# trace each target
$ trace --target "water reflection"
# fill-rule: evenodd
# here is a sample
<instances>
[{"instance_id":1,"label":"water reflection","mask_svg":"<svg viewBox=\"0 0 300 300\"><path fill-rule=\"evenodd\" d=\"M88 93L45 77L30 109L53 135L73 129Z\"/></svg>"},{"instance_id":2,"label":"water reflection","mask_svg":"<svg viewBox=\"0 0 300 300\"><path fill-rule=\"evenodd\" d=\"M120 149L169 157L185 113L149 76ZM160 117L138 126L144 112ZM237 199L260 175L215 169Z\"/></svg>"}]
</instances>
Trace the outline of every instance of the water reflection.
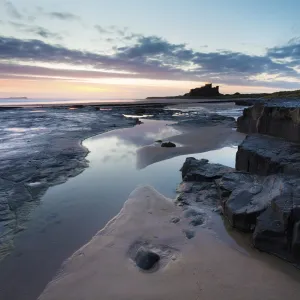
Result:
<instances>
[{"instance_id":1,"label":"water reflection","mask_svg":"<svg viewBox=\"0 0 300 300\"><path fill-rule=\"evenodd\" d=\"M84 141L83 145L91 151L88 157L90 164L90 168L85 171L85 176L89 176L89 180L93 181L97 178L101 177L101 181L100 185L105 184L105 190L113 189L113 185L117 182L120 196L125 200L123 195L128 195L136 186L140 185L149 184L168 197L174 198L177 184L181 182L181 174L179 171L183 163L191 154L180 155L179 148L172 148L166 149L154 144L148 148L152 149L156 148L160 151L166 152L173 158L164 157L165 160L150 164L144 165L142 154L145 145L152 144L158 137L162 136L166 137L172 135L172 133L180 133L180 131L175 129L170 126L166 126L168 123L164 121L157 121L147 120L145 124L131 128L118 130L94 137ZM235 163L236 146L228 146L220 149L199 154L200 153L191 155L199 159L204 158L208 159L212 162L219 163L234 167ZM190 149L182 147L184 151ZM121 192L121 188L126 189ZM105 173L105 178L102 177Z\"/></svg>"},{"instance_id":2,"label":"water reflection","mask_svg":"<svg viewBox=\"0 0 300 300\"><path fill-rule=\"evenodd\" d=\"M111 132L88 139L82 144L90 150L87 158L90 163L90 167L76 177L72 178L62 185L55 186L49 189L41 200L41 204L33 212L25 230L19 236L15 243L15 251L1 263L3 273L1 279L7 289L15 292L17 300L21 294L23 300L36 299L41 292L57 271L63 261L95 235L98 230L104 227L107 222L119 212L131 192L139 185L151 185L161 193L170 198L174 198L176 194L176 187L181 181L180 169L186 157L191 156L190 154L181 155L152 164L140 170L137 167L137 150L146 145L152 144L166 130L171 129L170 122L147 120L144 124L134 127ZM197 158L205 158L216 163L221 163L233 167L237 148L228 146L217 150L191 155ZM233 244L233 241L227 233L219 216L215 222ZM17 281L18 289L12 287ZM30 276L27 275L30 269Z\"/></svg>"}]
</instances>

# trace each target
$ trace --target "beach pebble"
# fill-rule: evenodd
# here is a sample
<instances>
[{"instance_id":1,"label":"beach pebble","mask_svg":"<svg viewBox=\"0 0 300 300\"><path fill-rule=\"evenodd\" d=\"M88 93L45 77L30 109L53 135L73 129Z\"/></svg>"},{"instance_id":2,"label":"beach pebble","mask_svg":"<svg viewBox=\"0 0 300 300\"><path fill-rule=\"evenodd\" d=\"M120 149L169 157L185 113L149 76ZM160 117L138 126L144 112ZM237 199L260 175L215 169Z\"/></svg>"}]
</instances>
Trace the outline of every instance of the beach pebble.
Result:
<instances>
[{"instance_id":1,"label":"beach pebble","mask_svg":"<svg viewBox=\"0 0 300 300\"><path fill-rule=\"evenodd\" d=\"M144 270L148 270L152 269L155 265L160 259L160 256L156 253L141 247L137 252L135 258L135 262L138 267Z\"/></svg>"},{"instance_id":2,"label":"beach pebble","mask_svg":"<svg viewBox=\"0 0 300 300\"><path fill-rule=\"evenodd\" d=\"M161 145L161 147L176 147L176 144L175 144L171 142L162 142Z\"/></svg>"},{"instance_id":3,"label":"beach pebble","mask_svg":"<svg viewBox=\"0 0 300 300\"><path fill-rule=\"evenodd\" d=\"M186 229L188 230L183 230L184 235L185 234L188 239L192 239L195 235L195 232L192 230Z\"/></svg>"},{"instance_id":4,"label":"beach pebble","mask_svg":"<svg viewBox=\"0 0 300 300\"><path fill-rule=\"evenodd\" d=\"M180 220L180 218L178 217L172 217L170 221L175 224L179 222Z\"/></svg>"}]
</instances>

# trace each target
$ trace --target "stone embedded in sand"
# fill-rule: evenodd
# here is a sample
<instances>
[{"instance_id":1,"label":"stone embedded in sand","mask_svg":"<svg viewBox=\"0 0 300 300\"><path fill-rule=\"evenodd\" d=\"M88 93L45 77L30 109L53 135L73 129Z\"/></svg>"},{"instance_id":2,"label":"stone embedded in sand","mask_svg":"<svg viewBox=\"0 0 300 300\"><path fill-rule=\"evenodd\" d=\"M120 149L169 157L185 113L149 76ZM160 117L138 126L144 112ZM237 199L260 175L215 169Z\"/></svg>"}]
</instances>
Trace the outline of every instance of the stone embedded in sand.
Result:
<instances>
[{"instance_id":1,"label":"stone embedded in sand","mask_svg":"<svg viewBox=\"0 0 300 300\"><path fill-rule=\"evenodd\" d=\"M199 226L204 224L205 220L204 215L199 215L195 217L190 221L190 225L195 226Z\"/></svg>"},{"instance_id":2,"label":"stone embedded in sand","mask_svg":"<svg viewBox=\"0 0 300 300\"><path fill-rule=\"evenodd\" d=\"M204 214L203 210L196 207L191 207L187 209L186 209L184 213L184 215L186 218L200 216L200 215L204 215Z\"/></svg>"},{"instance_id":3,"label":"stone embedded in sand","mask_svg":"<svg viewBox=\"0 0 300 300\"><path fill-rule=\"evenodd\" d=\"M162 142L161 145L161 147L165 147L169 148L176 147L176 144L175 144L171 142Z\"/></svg>"},{"instance_id":4,"label":"stone embedded in sand","mask_svg":"<svg viewBox=\"0 0 300 300\"><path fill-rule=\"evenodd\" d=\"M180 218L178 217L172 217L170 221L175 224L179 222L180 220Z\"/></svg>"},{"instance_id":5,"label":"stone embedded in sand","mask_svg":"<svg viewBox=\"0 0 300 300\"><path fill-rule=\"evenodd\" d=\"M144 270L149 270L153 268L159 261L160 260L160 256L156 253L152 251L146 249L142 247L140 247L136 254L135 259L136 265L140 268Z\"/></svg>"},{"instance_id":6,"label":"stone embedded in sand","mask_svg":"<svg viewBox=\"0 0 300 300\"><path fill-rule=\"evenodd\" d=\"M188 239L192 239L195 235L195 232L192 230L186 229L188 230L183 230L184 235L185 234Z\"/></svg>"}]
</instances>

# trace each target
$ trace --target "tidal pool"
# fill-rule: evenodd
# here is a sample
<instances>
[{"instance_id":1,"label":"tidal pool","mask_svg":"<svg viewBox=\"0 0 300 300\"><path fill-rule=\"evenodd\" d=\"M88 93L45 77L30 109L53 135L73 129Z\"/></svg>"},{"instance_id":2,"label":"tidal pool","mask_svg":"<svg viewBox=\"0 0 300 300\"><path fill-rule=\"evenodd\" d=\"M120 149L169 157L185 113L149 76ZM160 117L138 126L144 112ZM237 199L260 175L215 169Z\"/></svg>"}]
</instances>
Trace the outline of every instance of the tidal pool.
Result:
<instances>
[{"instance_id":1,"label":"tidal pool","mask_svg":"<svg viewBox=\"0 0 300 300\"><path fill-rule=\"evenodd\" d=\"M90 166L82 173L76 177L69 179L66 183L50 188L41 200L40 204L33 212L25 230L19 234L15 241L15 250L1 263L0 276L0 298L12 300L31 300L36 298L60 268L62 262L75 251L87 242L113 217L119 212L131 192L139 185L151 185L166 197L175 198L177 185L181 182L181 176L180 169L186 157L206 158L215 163L221 163L233 167L235 163L236 146L226 147L208 152L189 155L183 155L149 165L142 169L137 168L137 150L146 145L152 144L159 138L164 138L176 134L180 131L169 126L171 122L161 121L145 120L143 124L132 128L120 129L92 137L84 141L83 145L88 148L90 152L87 157ZM217 232L233 245L239 247L235 241L226 230L220 216L214 214L214 221Z\"/></svg>"}]
</instances>

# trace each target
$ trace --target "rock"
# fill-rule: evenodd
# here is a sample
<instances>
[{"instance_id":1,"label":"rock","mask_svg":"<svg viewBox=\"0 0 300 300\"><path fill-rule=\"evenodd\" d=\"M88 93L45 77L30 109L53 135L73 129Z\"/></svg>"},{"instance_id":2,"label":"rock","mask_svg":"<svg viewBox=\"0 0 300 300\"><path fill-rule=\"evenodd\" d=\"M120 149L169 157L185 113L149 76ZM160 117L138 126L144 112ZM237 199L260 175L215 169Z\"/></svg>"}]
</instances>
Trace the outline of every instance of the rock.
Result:
<instances>
[{"instance_id":1,"label":"rock","mask_svg":"<svg viewBox=\"0 0 300 300\"><path fill-rule=\"evenodd\" d=\"M139 118L134 118L135 122L135 125L138 125L143 124L142 120L141 122Z\"/></svg>"},{"instance_id":2,"label":"rock","mask_svg":"<svg viewBox=\"0 0 300 300\"><path fill-rule=\"evenodd\" d=\"M154 142L161 143L162 143L162 140L157 140Z\"/></svg>"},{"instance_id":3,"label":"rock","mask_svg":"<svg viewBox=\"0 0 300 300\"><path fill-rule=\"evenodd\" d=\"M185 209L184 215L186 218L200 216L204 214L203 210L198 208L193 207L189 207L186 211Z\"/></svg>"},{"instance_id":4,"label":"rock","mask_svg":"<svg viewBox=\"0 0 300 300\"><path fill-rule=\"evenodd\" d=\"M293 233L291 251L292 251L292 255L298 260L300 261L300 221L298 221L294 226Z\"/></svg>"},{"instance_id":5,"label":"rock","mask_svg":"<svg viewBox=\"0 0 300 300\"><path fill-rule=\"evenodd\" d=\"M224 214L228 219L232 226L243 231L252 231L255 227L257 217L270 205L274 198L280 195L284 195L287 191L288 187L285 186L284 180L280 177L274 175L272 176L256 178L259 182L247 183L241 184L234 189L228 199L224 204Z\"/></svg>"},{"instance_id":6,"label":"rock","mask_svg":"<svg viewBox=\"0 0 300 300\"><path fill-rule=\"evenodd\" d=\"M160 256L156 253L146 249L144 247L140 247L137 252L135 258L136 265L140 268L144 270L149 270L153 268L159 261L160 260Z\"/></svg>"},{"instance_id":7,"label":"rock","mask_svg":"<svg viewBox=\"0 0 300 300\"><path fill-rule=\"evenodd\" d=\"M269 135L283 138L290 141L296 142L300 142L300 109L299 105L295 101L295 107L284 107L281 103L280 107L278 104L273 106L266 104L256 104L249 108L245 108L242 116L238 118L237 123L237 130L241 132L248 133L257 133Z\"/></svg>"},{"instance_id":8,"label":"rock","mask_svg":"<svg viewBox=\"0 0 300 300\"><path fill-rule=\"evenodd\" d=\"M162 142L161 145L161 147L167 147L168 148L172 147L176 147L176 144L175 144L171 142Z\"/></svg>"},{"instance_id":9,"label":"rock","mask_svg":"<svg viewBox=\"0 0 300 300\"><path fill-rule=\"evenodd\" d=\"M183 230L183 232L187 238L187 239L191 239L195 236L195 232L192 230L186 229L188 230Z\"/></svg>"},{"instance_id":10,"label":"rock","mask_svg":"<svg viewBox=\"0 0 300 300\"><path fill-rule=\"evenodd\" d=\"M190 225L195 226L199 226L204 224L205 220L205 219L204 215L199 215L195 217L190 221Z\"/></svg>"},{"instance_id":11,"label":"rock","mask_svg":"<svg viewBox=\"0 0 300 300\"><path fill-rule=\"evenodd\" d=\"M234 118L233 117L223 116L218 114L212 113L203 113L205 114L198 115L197 118L192 118L185 120L180 121L175 125L179 125L182 127L193 127L197 126L198 127L222 125L226 125L231 127L235 127L236 126L236 122Z\"/></svg>"},{"instance_id":12,"label":"rock","mask_svg":"<svg viewBox=\"0 0 300 300\"><path fill-rule=\"evenodd\" d=\"M288 241L284 226L275 210L270 206L259 216L258 215L256 227L253 236L253 243L255 247L263 251L279 255L285 258L287 257L288 249Z\"/></svg>"},{"instance_id":13,"label":"rock","mask_svg":"<svg viewBox=\"0 0 300 300\"><path fill-rule=\"evenodd\" d=\"M183 181L211 181L220 178L226 173L233 171L233 169L219 164L209 164L209 161L205 159L198 160L192 157L188 157L190 158L186 158L186 160L181 169Z\"/></svg>"},{"instance_id":14,"label":"rock","mask_svg":"<svg viewBox=\"0 0 300 300\"><path fill-rule=\"evenodd\" d=\"M190 218L190 224L194 226L201 225L205 219L205 209L209 206L211 211L223 205L223 214L229 221L231 225L239 230L249 232L253 232L252 238L254 246L260 250L271 253L288 260L300 266L300 180L299 176L283 173L264 176L233 170L224 166L211 164L206 160L197 160L193 158L188 158L182 168L182 172L183 182L180 184L178 200L185 204L190 206L184 212L185 217ZM205 202L196 201L203 196L203 191L206 191L207 196ZM203 176L203 172L208 172L209 176ZM218 198L213 194L217 191Z\"/></svg>"},{"instance_id":15,"label":"rock","mask_svg":"<svg viewBox=\"0 0 300 300\"><path fill-rule=\"evenodd\" d=\"M175 224L179 222L180 220L180 218L178 217L172 217L170 221Z\"/></svg>"},{"instance_id":16,"label":"rock","mask_svg":"<svg viewBox=\"0 0 300 300\"><path fill-rule=\"evenodd\" d=\"M282 139L255 134L253 135L248 135L243 142L239 145L236 157L236 170L243 171L261 175L266 175L279 173L292 174L300 174L300 145Z\"/></svg>"}]
</instances>

